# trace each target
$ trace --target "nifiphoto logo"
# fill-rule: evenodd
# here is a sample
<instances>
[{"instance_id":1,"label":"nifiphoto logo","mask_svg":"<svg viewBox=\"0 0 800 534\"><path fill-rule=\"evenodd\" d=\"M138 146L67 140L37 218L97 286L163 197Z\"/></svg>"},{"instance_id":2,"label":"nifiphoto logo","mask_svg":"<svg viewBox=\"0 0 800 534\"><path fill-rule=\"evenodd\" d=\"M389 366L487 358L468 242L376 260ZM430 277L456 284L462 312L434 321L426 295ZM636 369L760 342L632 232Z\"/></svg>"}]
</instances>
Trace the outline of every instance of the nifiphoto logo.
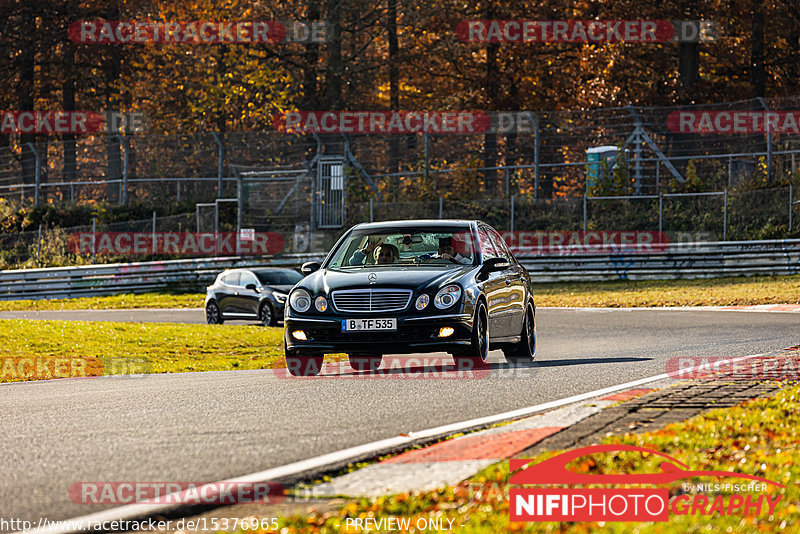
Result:
<instances>
[{"instance_id":1,"label":"nifiphoto logo","mask_svg":"<svg viewBox=\"0 0 800 534\"><path fill-rule=\"evenodd\" d=\"M671 515L737 515L743 517L773 513L783 496L767 493L767 486L786 488L782 484L757 476L731 471L693 470L675 458L656 450L628 445L609 444L584 447L562 453L532 465L530 460L512 459L508 465L512 473L509 483L514 486L509 491L510 506L509 513L511 522L575 521L580 522L668 522ZM589 474L570 470L567 465L580 458L598 453L636 453L665 459L658 465L659 471L652 473L608 474ZM667 484L699 477L719 477L745 479L747 483L724 485L727 489L761 491L758 495L724 494L709 496L701 494L671 496L669 488L662 487L612 488L576 488L563 486L584 485L631 485L642 486ZM529 487L533 485L558 487Z\"/></svg>"}]
</instances>

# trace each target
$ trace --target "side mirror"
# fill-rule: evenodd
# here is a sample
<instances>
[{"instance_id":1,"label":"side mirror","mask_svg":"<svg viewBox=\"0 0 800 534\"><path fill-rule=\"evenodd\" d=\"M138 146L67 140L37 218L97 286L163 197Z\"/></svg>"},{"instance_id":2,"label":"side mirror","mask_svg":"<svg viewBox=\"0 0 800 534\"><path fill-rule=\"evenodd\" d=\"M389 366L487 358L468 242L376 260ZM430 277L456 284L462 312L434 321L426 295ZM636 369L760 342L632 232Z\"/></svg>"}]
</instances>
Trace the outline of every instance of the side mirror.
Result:
<instances>
[{"instance_id":1,"label":"side mirror","mask_svg":"<svg viewBox=\"0 0 800 534\"><path fill-rule=\"evenodd\" d=\"M257 286L254 284L250 283L245 286L245 289L255 291L257 290Z\"/></svg>"},{"instance_id":2,"label":"side mirror","mask_svg":"<svg viewBox=\"0 0 800 534\"><path fill-rule=\"evenodd\" d=\"M504 258L490 258L485 261L483 265L483 270L486 272L493 272L502 271L510 268L511 266L510 262Z\"/></svg>"},{"instance_id":3,"label":"side mirror","mask_svg":"<svg viewBox=\"0 0 800 534\"><path fill-rule=\"evenodd\" d=\"M301 272L305 277L312 273L320 269L321 265L319 262L307 262L301 265Z\"/></svg>"}]
</instances>

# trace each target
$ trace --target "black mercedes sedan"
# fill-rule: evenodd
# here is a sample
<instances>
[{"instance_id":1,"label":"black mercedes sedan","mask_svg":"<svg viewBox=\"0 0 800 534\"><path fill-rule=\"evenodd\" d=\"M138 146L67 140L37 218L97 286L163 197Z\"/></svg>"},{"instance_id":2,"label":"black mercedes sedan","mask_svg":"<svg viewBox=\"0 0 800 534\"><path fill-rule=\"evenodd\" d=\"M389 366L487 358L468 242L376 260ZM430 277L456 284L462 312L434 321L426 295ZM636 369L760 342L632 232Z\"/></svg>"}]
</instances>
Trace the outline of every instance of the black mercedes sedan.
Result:
<instances>
[{"instance_id":1,"label":"black mercedes sedan","mask_svg":"<svg viewBox=\"0 0 800 534\"><path fill-rule=\"evenodd\" d=\"M289 372L297 377L319 374L325 353L347 353L353 369L367 371L378 369L384 354L446 351L452 354L461 369L485 366L490 349L502 349L508 361L516 363L533 361L535 353L535 307L530 276L509 250L500 234L488 225L478 221L438 220L415 220L360 224L353 227L340 238L322 263L310 262L303 265L302 273L308 275L291 290L285 310L285 357Z\"/></svg>"},{"instance_id":2,"label":"black mercedes sedan","mask_svg":"<svg viewBox=\"0 0 800 534\"><path fill-rule=\"evenodd\" d=\"M279 318L283 315L285 303L289 292L295 284L303 278L301 274L291 269L273 268L254 268L252 269L233 269L224 271L218 275L214 283L207 287L205 303L206 319L209 324L221 324L226 320L256 320L265 326L275 326Z\"/></svg>"}]
</instances>

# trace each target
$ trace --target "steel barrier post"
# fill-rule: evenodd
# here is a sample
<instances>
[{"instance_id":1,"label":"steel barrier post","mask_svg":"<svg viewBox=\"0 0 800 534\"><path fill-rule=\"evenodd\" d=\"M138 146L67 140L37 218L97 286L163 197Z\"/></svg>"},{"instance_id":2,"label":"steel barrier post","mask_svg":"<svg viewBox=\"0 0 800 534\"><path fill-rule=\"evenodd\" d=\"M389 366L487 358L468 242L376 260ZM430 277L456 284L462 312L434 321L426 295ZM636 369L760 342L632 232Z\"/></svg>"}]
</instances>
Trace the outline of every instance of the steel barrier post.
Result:
<instances>
[{"instance_id":1,"label":"steel barrier post","mask_svg":"<svg viewBox=\"0 0 800 534\"><path fill-rule=\"evenodd\" d=\"M371 197L369 200L369 218L370 222L374 222L373 213L373 200Z\"/></svg>"},{"instance_id":2,"label":"steel barrier post","mask_svg":"<svg viewBox=\"0 0 800 534\"><path fill-rule=\"evenodd\" d=\"M659 191L659 234L663 234L663 193ZM658 237L661 238L661 235Z\"/></svg>"},{"instance_id":3,"label":"steel barrier post","mask_svg":"<svg viewBox=\"0 0 800 534\"><path fill-rule=\"evenodd\" d=\"M443 197L440 196L439 199L439 214L438 218L441 219L442 219L443 211Z\"/></svg>"},{"instance_id":4,"label":"steel barrier post","mask_svg":"<svg viewBox=\"0 0 800 534\"><path fill-rule=\"evenodd\" d=\"M791 183L789 186L789 232L791 233L793 225L793 186Z\"/></svg>"}]
</instances>

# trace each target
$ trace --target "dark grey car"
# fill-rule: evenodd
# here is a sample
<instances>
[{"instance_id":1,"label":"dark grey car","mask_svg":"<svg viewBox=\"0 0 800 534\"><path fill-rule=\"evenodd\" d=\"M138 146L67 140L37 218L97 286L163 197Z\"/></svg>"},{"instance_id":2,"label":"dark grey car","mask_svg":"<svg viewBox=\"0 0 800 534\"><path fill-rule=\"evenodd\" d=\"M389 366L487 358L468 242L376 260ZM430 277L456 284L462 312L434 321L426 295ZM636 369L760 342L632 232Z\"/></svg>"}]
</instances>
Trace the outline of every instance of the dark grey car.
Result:
<instances>
[{"instance_id":1,"label":"dark grey car","mask_svg":"<svg viewBox=\"0 0 800 534\"><path fill-rule=\"evenodd\" d=\"M205 302L206 319L209 324L221 324L226 320L255 320L266 326L275 326L283 316L287 295L292 288L303 276L294 270L278 268L254 268L250 269L233 269L224 271L218 275L214 283L208 287Z\"/></svg>"}]
</instances>

